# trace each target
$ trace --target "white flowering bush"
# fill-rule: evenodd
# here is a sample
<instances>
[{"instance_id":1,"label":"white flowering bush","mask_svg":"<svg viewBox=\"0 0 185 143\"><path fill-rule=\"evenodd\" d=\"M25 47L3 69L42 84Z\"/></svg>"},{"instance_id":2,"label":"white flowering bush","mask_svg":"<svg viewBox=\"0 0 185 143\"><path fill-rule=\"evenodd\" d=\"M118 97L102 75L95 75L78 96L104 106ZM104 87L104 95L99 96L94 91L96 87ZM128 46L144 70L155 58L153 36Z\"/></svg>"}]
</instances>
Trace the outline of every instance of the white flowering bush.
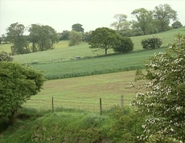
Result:
<instances>
[{"instance_id":1,"label":"white flowering bush","mask_svg":"<svg viewBox=\"0 0 185 143\"><path fill-rule=\"evenodd\" d=\"M148 88L149 88L146 93L138 93L135 99L132 104L138 107L138 111L146 115L147 119L145 120L145 124L142 126L144 130L142 135L138 137L140 140L149 141L153 139L156 140L153 142L159 142L161 143L167 140L171 140L168 142L185 142L185 35L177 34L175 41L165 52L156 54L152 57L151 57L150 61L146 66L146 74L140 73L142 72L137 72L139 77L141 77L145 79L149 79Z\"/></svg>"},{"instance_id":2,"label":"white flowering bush","mask_svg":"<svg viewBox=\"0 0 185 143\"><path fill-rule=\"evenodd\" d=\"M154 37L150 37L142 40L141 43L142 47L145 49L151 49L160 48L162 44L162 39L158 37L152 36Z\"/></svg>"}]
</instances>

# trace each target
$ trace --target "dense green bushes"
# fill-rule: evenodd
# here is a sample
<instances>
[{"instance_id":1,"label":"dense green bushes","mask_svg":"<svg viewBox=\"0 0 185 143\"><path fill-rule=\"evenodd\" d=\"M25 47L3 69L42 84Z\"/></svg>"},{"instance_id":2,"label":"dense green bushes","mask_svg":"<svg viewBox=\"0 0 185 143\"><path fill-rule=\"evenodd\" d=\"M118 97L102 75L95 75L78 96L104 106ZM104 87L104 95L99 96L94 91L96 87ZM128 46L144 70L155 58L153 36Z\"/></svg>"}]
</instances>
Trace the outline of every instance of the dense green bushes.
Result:
<instances>
[{"instance_id":1,"label":"dense green bushes","mask_svg":"<svg viewBox=\"0 0 185 143\"><path fill-rule=\"evenodd\" d=\"M162 39L158 37L152 36L154 37L150 37L142 40L141 43L142 47L145 49L151 49L160 48L162 44Z\"/></svg>"},{"instance_id":2,"label":"dense green bushes","mask_svg":"<svg viewBox=\"0 0 185 143\"><path fill-rule=\"evenodd\" d=\"M132 42L131 38L127 37L120 37L119 44L114 47L113 50L116 52L123 53L127 53L133 50L134 46L133 42Z\"/></svg>"},{"instance_id":3,"label":"dense green bushes","mask_svg":"<svg viewBox=\"0 0 185 143\"><path fill-rule=\"evenodd\" d=\"M22 104L26 102L31 96L37 94L40 90L43 84L45 79L43 77L42 73L36 71L30 68L21 66L22 65L10 62L1 62L0 65L0 126L2 122L3 123L8 122L6 123L14 124L15 122L16 116L18 115L19 111L22 107Z\"/></svg>"}]
</instances>

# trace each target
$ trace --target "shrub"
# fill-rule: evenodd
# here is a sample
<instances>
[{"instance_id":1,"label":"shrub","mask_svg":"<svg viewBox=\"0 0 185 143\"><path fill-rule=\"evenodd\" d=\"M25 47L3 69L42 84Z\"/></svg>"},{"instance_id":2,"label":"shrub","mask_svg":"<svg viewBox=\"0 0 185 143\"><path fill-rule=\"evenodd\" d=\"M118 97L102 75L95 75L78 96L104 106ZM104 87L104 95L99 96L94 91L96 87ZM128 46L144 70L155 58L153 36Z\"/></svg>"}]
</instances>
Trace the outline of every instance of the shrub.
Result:
<instances>
[{"instance_id":1,"label":"shrub","mask_svg":"<svg viewBox=\"0 0 185 143\"><path fill-rule=\"evenodd\" d=\"M16 120L16 116L18 115L19 111L22 107L22 104L26 102L32 95L36 95L40 90L42 87L45 80L43 77L42 73L36 71L28 67L21 66L20 64L9 62L1 62L0 67L0 117L0 124L5 122L7 123L14 124Z\"/></svg>"},{"instance_id":2,"label":"shrub","mask_svg":"<svg viewBox=\"0 0 185 143\"><path fill-rule=\"evenodd\" d=\"M125 53L129 52L133 50L134 45L131 39L132 38L126 37L120 37L119 44L118 44L114 47L114 51L117 52L121 53Z\"/></svg>"},{"instance_id":3,"label":"shrub","mask_svg":"<svg viewBox=\"0 0 185 143\"><path fill-rule=\"evenodd\" d=\"M3 61L12 61L13 59L12 55L11 57L7 52L2 51L1 53L0 51L0 62Z\"/></svg>"},{"instance_id":4,"label":"shrub","mask_svg":"<svg viewBox=\"0 0 185 143\"><path fill-rule=\"evenodd\" d=\"M169 142L173 139L179 140L179 142L185 142L185 133L183 129L185 129L185 121L184 123L185 115L185 72L185 35L177 34L174 42L169 48L167 48L165 52L161 52L152 56L145 66L146 70L145 74L140 72L137 72L142 79L148 79L145 88L147 85L147 92L141 93L137 93L136 98L133 102L132 106L133 105L137 107L139 112L146 114L146 119L144 125L144 130L140 138L143 140L149 140L150 143L152 143L150 139L155 140L153 141L162 143L161 139Z\"/></svg>"},{"instance_id":5,"label":"shrub","mask_svg":"<svg viewBox=\"0 0 185 143\"><path fill-rule=\"evenodd\" d=\"M160 48L162 44L162 39L158 37L152 36L154 37L150 37L142 40L141 43L142 47L145 49L151 49Z\"/></svg>"}]
</instances>

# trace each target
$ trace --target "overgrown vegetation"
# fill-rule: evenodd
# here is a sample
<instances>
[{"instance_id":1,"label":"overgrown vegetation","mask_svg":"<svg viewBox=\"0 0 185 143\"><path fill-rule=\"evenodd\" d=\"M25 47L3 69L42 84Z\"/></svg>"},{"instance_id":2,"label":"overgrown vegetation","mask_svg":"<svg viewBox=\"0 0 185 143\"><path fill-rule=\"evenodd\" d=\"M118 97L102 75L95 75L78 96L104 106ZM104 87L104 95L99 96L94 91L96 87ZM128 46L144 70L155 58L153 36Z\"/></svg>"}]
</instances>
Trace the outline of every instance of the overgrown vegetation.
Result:
<instances>
[{"instance_id":1,"label":"overgrown vegetation","mask_svg":"<svg viewBox=\"0 0 185 143\"><path fill-rule=\"evenodd\" d=\"M3 124L12 125L14 124L16 120L16 116L18 115L20 110L22 107L23 103L25 103L32 95L36 95L40 90L43 84L45 79L43 77L42 73L36 71L30 68L21 66L22 65L10 62L0 62L0 112L0 126L1 128Z\"/></svg>"},{"instance_id":2,"label":"overgrown vegetation","mask_svg":"<svg viewBox=\"0 0 185 143\"><path fill-rule=\"evenodd\" d=\"M63 109L62 110L58 109L55 113L45 112L39 112L35 110L31 109L23 109L19 118L18 123L14 126L9 128L9 132L5 131L0 139L1 143L12 142L10 143L25 142L29 143L34 142L52 142L56 143L61 142L68 142L66 143L74 142L78 143L87 142L92 142L96 143L101 142L111 143L113 142L120 143L124 141L129 143L133 143L133 141L137 141L137 134L140 134L142 130L141 125L143 121L142 115L139 119L133 112L131 108L125 107L124 112L123 112L120 107L115 106L108 110L105 114L101 116L97 114L94 114L83 111ZM11 132L15 132L12 136ZM26 132L24 131L30 129ZM124 117L122 114L124 113Z\"/></svg>"}]
</instances>

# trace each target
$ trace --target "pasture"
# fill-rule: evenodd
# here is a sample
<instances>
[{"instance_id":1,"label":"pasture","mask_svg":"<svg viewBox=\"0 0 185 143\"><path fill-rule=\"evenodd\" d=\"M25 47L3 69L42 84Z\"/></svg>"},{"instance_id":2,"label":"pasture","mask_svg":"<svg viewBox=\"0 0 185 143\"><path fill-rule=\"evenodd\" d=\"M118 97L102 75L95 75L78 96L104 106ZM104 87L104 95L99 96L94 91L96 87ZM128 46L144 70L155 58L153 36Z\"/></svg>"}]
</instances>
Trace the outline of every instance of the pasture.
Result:
<instances>
[{"instance_id":1,"label":"pasture","mask_svg":"<svg viewBox=\"0 0 185 143\"><path fill-rule=\"evenodd\" d=\"M51 100L54 96L54 108L61 108L59 107L68 108L79 109L88 111L99 112L99 99L102 98L103 110L105 110L115 105L119 105L120 107L121 101L121 95L124 95L124 105L129 106L134 97L136 92L145 91L138 86L144 82L142 81L135 82L134 79L135 75L135 71L130 71L128 72L122 72L107 74L88 76L72 78L65 79L51 80L45 82L43 89L38 95L32 97L24 106L25 107L35 108L39 110L47 109L51 111ZM130 83L133 83L135 87L130 87Z\"/></svg>"},{"instance_id":2,"label":"pasture","mask_svg":"<svg viewBox=\"0 0 185 143\"><path fill-rule=\"evenodd\" d=\"M32 64L31 66L35 69L38 70L43 71L44 76L48 79L59 79L64 78L75 77L93 75L109 73L132 70L144 68L144 64L143 61L149 59L147 58L154 54L152 53L157 53L165 50L165 48L159 48L161 49L150 50L140 51L127 54L111 55L112 56L100 57L92 58L76 60L65 61L45 63Z\"/></svg>"},{"instance_id":3,"label":"pasture","mask_svg":"<svg viewBox=\"0 0 185 143\"><path fill-rule=\"evenodd\" d=\"M99 98L102 98L103 102L103 108L108 108L114 105L120 105L120 99L121 95L124 95L125 102L124 100L125 105L129 105L135 94L135 93L140 91L142 89L134 88L127 88L130 82L134 82L138 87L138 81L136 84L134 81L135 70L140 69L144 67L143 61L148 59L153 53L157 53L165 50L166 46L173 41L174 35L180 33L185 34L185 28L176 29L155 35L163 38L163 48L152 50L142 50L140 43L140 41L144 38L151 36L151 35L132 37L135 46L134 51L128 54L113 54L113 50L109 50L109 55L104 57L104 50L99 50L95 51L89 48L87 43L81 43L80 45L69 47L67 47L69 41L61 41L55 45L55 49L46 51L14 56L14 61L20 63L27 63L32 67L37 70L43 71L44 76L49 80L45 82L44 88L37 96L33 96L24 106L29 107L33 107L37 109L51 109L51 98L54 97L54 107L76 108L89 110L91 111L95 111L99 110ZM0 50L5 49L6 44L0 44ZM76 55L82 57L81 59L76 59ZM57 80L51 80L53 79L59 79Z\"/></svg>"},{"instance_id":4,"label":"pasture","mask_svg":"<svg viewBox=\"0 0 185 143\"><path fill-rule=\"evenodd\" d=\"M60 41L60 42L54 45L55 49L46 51L33 53L21 55L16 55L14 56L14 60L15 62L24 63L30 63L36 61L42 63L54 61L63 61L70 60L76 58L76 56L85 57L92 57L97 56L104 55L104 50L98 49L97 51L94 49L90 49L88 44L83 42L79 45L68 47L68 41ZM157 36L162 38L163 42L163 47L167 46L167 45L173 41L174 37L174 35L179 33L184 34L185 34L185 28L181 28L179 29L175 29L161 33L155 34L154 33L153 36ZM141 36L131 37L132 40L134 44L134 51L138 51L142 50L141 43L140 43L142 39L152 36L152 35L144 35L146 36ZM5 51L10 52L10 50L11 44L0 44L0 51ZM110 54L114 53L110 48L108 51L109 55Z\"/></svg>"}]
</instances>

